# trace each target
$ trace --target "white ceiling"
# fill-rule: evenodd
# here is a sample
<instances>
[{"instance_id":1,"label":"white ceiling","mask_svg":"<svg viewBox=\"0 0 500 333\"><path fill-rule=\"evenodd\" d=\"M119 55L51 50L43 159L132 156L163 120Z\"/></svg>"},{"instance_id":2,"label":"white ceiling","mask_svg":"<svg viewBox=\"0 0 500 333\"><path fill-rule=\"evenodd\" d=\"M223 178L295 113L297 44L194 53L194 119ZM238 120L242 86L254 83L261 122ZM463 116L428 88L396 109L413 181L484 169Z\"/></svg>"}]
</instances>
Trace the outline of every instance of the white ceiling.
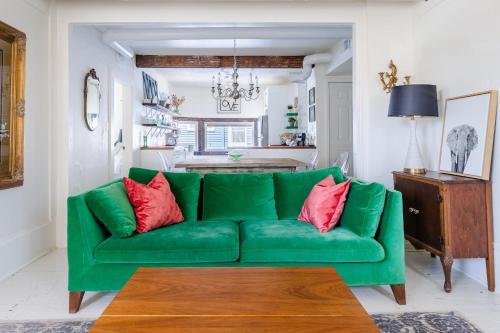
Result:
<instances>
[{"instance_id":1,"label":"white ceiling","mask_svg":"<svg viewBox=\"0 0 500 333\"><path fill-rule=\"evenodd\" d=\"M153 42L147 41L134 41L126 43L127 46L134 50L136 54L173 55L212 55L216 56L227 55L233 55L233 40L213 39L206 39L202 40L174 40ZM328 51L336 40L335 39L325 40L326 39L311 40L281 39L283 40L263 39L236 39L237 50L235 54L239 55L256 56L262 55L273 56L281 56L285 55L294 56L305 55Z\"/></svg>"},{"instance_id":2,"label":"white ceiling","mask_svg":"<svg viewBox=\"0 0 500 333\"><path fill-rule=\"evenodd\" d=\"M237 41L237 55L307 55L315 53L329 51L334 44L342 39L351 38L352 30L350 26L340 25L312 24L308 25L286 24L249 25L235 24L186 24L182 25L154 24L129 24L125 25L101 25L97 26L103 33L103 39L110 41L115 41L139 54L168 55L233 55L233 39Z\"/></svg>"},{"instance_id":3,"label":"white ceiling","mask_svg":"<svg viewBox=\"0 0 500 333\"><path fill-rule=\"evenodd\" d=\"M350 25L327 24L178 24L151 23L149 24L106 24L95 26L103 33L103 39L111 45L115 42L137 54L162 55L233 55L233 39L237 43L236 55L251 55L256 56L279 55L283 56L302 55L307 55L324 52L329 52L336 43L352 36L352 29ZM166 76L168 81L173 83L194 85L211 86L211 76L216 75L219 69L158 69L158 73ZM254 74L259 75L261 86L287 83L291 69L254 69ZM240 82L247 82L250 69L240 69Z\"/></svg>"}]
</instances>

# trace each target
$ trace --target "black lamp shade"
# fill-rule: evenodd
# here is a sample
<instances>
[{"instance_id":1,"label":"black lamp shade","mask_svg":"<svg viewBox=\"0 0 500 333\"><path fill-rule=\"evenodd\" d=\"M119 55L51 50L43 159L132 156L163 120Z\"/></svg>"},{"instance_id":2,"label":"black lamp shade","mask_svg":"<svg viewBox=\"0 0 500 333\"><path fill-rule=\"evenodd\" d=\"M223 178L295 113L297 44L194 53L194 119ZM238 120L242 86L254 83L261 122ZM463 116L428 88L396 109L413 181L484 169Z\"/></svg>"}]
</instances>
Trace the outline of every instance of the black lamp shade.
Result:
<instances>
[{"instance_id":1,"label":"black lamp shade","mask_svg":"<svg viewBox=\"0 0 500 333\"><path fill-rule=\"evenodd\" d=\"M422 117L438 117L437 89L435 85L417 84L409 85L396 86L392 88L388 116L391 117L411 117L415 116Z\"/></svg>"}]
</instances>

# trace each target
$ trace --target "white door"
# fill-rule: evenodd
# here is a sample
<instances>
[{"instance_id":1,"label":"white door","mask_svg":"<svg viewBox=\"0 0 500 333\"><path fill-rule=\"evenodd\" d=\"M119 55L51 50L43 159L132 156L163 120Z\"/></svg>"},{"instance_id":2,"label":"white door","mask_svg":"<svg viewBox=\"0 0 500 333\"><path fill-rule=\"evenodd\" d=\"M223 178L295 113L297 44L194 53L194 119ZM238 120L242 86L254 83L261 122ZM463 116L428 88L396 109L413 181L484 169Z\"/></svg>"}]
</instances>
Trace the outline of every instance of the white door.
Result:
<instances>
[{"instance_id":1,"label":"white door","mask_svg":"<svg viewBox=\"0 0 500 333\"><path fill-rule=\"evenodd\" d=\"M330 165L344 152L349 152L349 174L352 175L353 165L353 123L352 116L353 102L352 83L345 83L329 82L329 138L330 144L329 159Z\"/></svg>"},{"instance_id":2,"label":"white door","mask_svg":"<svg viewBox=\"0 0 500 333\"><path fill-rule=\"evenodd\" d=\"M129 168L131 167L132 156L131 155L131 124L132 120L131 109L131 87L115 80L113 88L113 105L110 122L110 170L111 178L115 179L127 176Z\"/></svg>"}]
</instances>

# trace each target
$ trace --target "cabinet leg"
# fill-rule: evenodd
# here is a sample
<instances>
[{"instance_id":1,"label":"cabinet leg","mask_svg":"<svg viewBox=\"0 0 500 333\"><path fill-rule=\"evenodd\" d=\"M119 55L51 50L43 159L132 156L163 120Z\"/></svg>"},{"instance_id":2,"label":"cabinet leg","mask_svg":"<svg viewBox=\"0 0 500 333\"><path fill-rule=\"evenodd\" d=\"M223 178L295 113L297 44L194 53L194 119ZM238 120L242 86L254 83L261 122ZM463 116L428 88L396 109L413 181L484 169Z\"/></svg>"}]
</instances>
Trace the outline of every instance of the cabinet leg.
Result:
<instances>
[{"instance_id":1,"label":"cabinet leg","mask_svg":"<svg viewBox=\"0 0 500 333\"><path fill-rule=\"evenodd\" d=\"M493 258L486 258L486 264L487 278L488 290L492 292L496 291L495 290L495 277L494 262Z\"/></svg>"},{"instance_id":2,"label":"cabinet leg","mask_svg":"<svg viewBox=\"0 0 500 333\"><path fill-rule=\"evenodd\" d=\"M444 273L445 277L444 289L447 293L451 292L452 288L451 283L451 271L453 263L453 257L452 257L448 255L442 255L440 258Z\"/></svg>"}]
</instances>

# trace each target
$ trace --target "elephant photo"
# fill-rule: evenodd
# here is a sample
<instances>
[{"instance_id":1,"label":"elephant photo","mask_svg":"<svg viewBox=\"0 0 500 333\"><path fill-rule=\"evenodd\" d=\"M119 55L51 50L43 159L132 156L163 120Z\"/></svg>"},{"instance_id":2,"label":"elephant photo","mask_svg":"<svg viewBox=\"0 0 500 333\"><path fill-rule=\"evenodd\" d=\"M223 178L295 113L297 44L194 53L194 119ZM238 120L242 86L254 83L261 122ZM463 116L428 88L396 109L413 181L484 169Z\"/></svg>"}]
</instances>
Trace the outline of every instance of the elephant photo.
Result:
<instances>
[{"instance_id":1,"label":"elephant photo","mask_svg":"<svg viewBox=\"0 0 500 333\"><path fill-rule=\"evenodd\" d=\"M451 164L451 171L458 173L463 173L467 163L472 150L476 148L478 144L479 139L475 128L469 125L464 124L453 128L449 133L446 140L448 146L450 150Z\"/></svg>"}]
</instances>

